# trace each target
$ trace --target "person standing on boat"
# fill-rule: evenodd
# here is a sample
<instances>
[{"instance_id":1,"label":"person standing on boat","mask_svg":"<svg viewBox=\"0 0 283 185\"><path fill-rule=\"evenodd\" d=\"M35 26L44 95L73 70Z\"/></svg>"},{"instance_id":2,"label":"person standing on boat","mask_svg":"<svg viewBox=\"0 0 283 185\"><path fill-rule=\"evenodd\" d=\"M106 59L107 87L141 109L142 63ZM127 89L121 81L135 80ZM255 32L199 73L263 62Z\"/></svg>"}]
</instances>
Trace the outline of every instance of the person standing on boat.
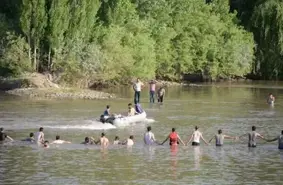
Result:
<instances>
[{"instance_id":1,"label":"person standing on boat","mask_svg":"<svg viewBox=\"0 0 283 185\"><path fill-rule=\"evenodd\" d=\"M150 99L150 103L154 103L155 101L155 96L156 82L155 80L151 80L149 83L149 91Z\"/></svg>"},{"instance_id":2,"label":"person standing on boat","mask_svg":"<svg viewBox=\"0 0 283 185\"><path fill-rule=\"evenodd\" d=\"M272 93L270 93L267 100L267 103L271 105L274 105L275 99L275 98Z\"/></svg>"},{"instance_id":3,"label":"person standing on boat","mask_svg":"<svg viewBox=\"0 0 283 185\"><path fill-rule=\"evenodd\" d=\"M165 90L164 86L163 86L159 88L157 92L157 94L158 102L163 103L163 99L165 95Z\"/></svg>"},{"instance_id":4,"label":"person standing on boat","mask_svg":"<svg viewBox=\"0 0 283 185\"><path fill-rule=\"evenodd\" d=\"M188 142L187 143L187 144L191 142L192 140L192 146L199 146L200 144L200 139L201 139L208 145L209 145L203 137L201 132L199 131L197 126L195 126L195 130L191 136Z\"/></svg>"},{"instance_id":5,"label":"person standing on boat","mask_svg":"<svg viewBox=\"0 0 283 185\"><path fill-rule=\"evenodd\" d=\"M136 104L135 105L135 110L137 114L141 114L143 111L143 109L142 109L140 104L138 103Z\"/></svg>"},{"instance_id":6,"label":"person standing on boat","mask_svg":"<svg viewBox=\"0 0 283 185\"><path fill-rule=\"evenodd\" d=\"M185 145L184 143L179 136L175 130L175 128L172 128L172 132L167 137L161 144L162 146L169 138L169 145L172 146L177 146L179 143L180 142L184 145Z\"/></svg>"},{"instance_id":7,"label":"person standing on boat","mask_svg":"<svg viewBox=\"0 0 283 185\"><path fill-rule=\"evenodd\" d=\"M278 149L283 150L283 129L281 132L281 136L280 134L279 136L275 138L270 140L265 140L268 142L272 142L278 140Z\"/></svg>"},{"instance_id":8,"label":"person standing on boat","mask_svg":"<svg viewBox=\"0 0 283 185\"><path fill-rule=\"evenodd\" d=\"M236 137L232 137L227 135L222 134L222 130L220 130L222 129L218 130L218 134L214 136L214 137L210 139L209 144L213 139L214 138L215 138L215 142L216 146L223 146L224 142L224 140L225 138L230 139L236 139Z\"/></svg>"},{"instance_id":9,"label":"person standing on boat","mask_svg":"<svg viewBox=\"0 0 283 185\"><path fill-rule=\"evenodd\" d=\"M141 90L144 85L140 80L141 79L137 78L137 81L134 83L133 88L135 92L134 95L134 103L137 104L135 103L140 103L140 96Z\"/></svg>"}]
</instances>

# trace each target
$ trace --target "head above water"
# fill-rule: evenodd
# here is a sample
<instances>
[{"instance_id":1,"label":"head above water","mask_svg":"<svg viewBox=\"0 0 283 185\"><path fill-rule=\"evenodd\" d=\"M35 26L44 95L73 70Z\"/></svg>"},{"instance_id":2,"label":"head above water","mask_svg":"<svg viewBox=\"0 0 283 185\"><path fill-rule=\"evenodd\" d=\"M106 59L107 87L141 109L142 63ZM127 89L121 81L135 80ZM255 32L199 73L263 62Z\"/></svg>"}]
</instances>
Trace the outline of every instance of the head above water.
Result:
<instances>
[{"instance_id":1,"label":"head above water","mask_svg":"<svg viewBox=\"0 0 283 185\"><path fill-rule=\"evenodd\" d=\"M134 136L132 135L130 135L129 139L134 139Z\"/></svg>"},{"instance_id":2,"label":"head above water","mask_svg":"<svg viewBox=\"0 0 283 185\"><path fill-rule=\"evenodd\" d=\"M56 137L56 140L59 140L60 138L60 136L58 134Z\"/></svg>"},{"instance_id":3,"label":"head above water","mask_svg":"<svg viewBox=\"0 0 283 185\"><path fill-rule=\"evenodd\" d=\"M195 130L198 130L198 126L195 126Z\"/></svg>"},{"instance_id":4,"label":"head above water","mask_svg":"<svg viewBox=\"0 0 283 185\"><path fill-rule=\"evenodd\" d=\"M116 141L119 140L119 137L117 136L116 135L114 140Z\"/></svg>"},{"instance_id":5,"label":"head above water","mask_svg":"<svg viewBox=\"0 0 283 185\"><path fill-rule=\"evenodd\" d=\"M151 126L148 126L147 129L148 132L151 131Z\"/></svg>"},{"instance_id":6,"label":"head above water","mask_svg":"<svg viewBox=\"0 0 283 185\"><path fill-rule=\"evenodd\" d=\"M105 133L101 133L101 137L104 137L105 135Z\"/></svg>"},{"instance_id":7,"label":"head above water","mask_svg":"<svg viewBox=\"0 0 283 185\"><path fill-rule=\"evenodd\" d=\"M106 109L109 109L110 107L110 105L108 105L107 104Z\"/></svg>"},{"instance_id":8,"label":"head above water","mask_svg":"<svg viewBox=\"0 0 283 185\"><path fill-rule=\"evenodd\" d=\"M30 137L34 137L34 133L30 133Z\"/></svg>"},{"instance_id":9,"label":"head above water","mask_svg":"<svg viewBox=\"0 0 283 185\"><path fill-rule=\"evenodd\" d=\"M40 127L39 130L41 132L44 130L43 127Z\"/></svg>"},{"instance_id":10,"label":"head above water","mask_svg":"<svg viewBox=\"0 0 283 185\"><path fill-rule=\"evenodd\" d=\"M89 137L85 137L85 142L88 143L89 141Z\"/></svg>"},{"instance_id":11,"label":"head above water","mask_svg":"<svg viewBox=\"0 0 283 185\"><path fill-rule=\"evenodd\" d=\"M132 103L130 103L129 102L128 107L132 107Z\"/></svg>"},{"instance_id":12,"label":"head above water","mask_svg":"<svg viewBox=\"0 0 283 185\"><path fill-rule=\"evenodd\" d=\"M4 128L2 126L0 129L0 132L4 131Z\"/></svg>"},{"instance_id":13,"label":"head above water","mask_svg":"<svg viewBox=\"0 0 283 185\"><path fill-rule=\"evenodd\" d=\"M218 134L222 134L222 130L220 128L218 131Z\"/></svg>"},{"instance_id":14,"label":"head above water","mask_svg":"<svg viewBox=\"0 0 283 185\"><path fill-rule=\"evenodd\" d=\"M172 128L172 132L175 132L175 128Z\"/></svg>"},{"instance_id":15,"label":"head above water","mask_svg":"<svg viewBox=\"0 0 283 185\"><path fill-rule=\"evenodd\" d=\"M252 131L255 131L256 129L256 127L254 126L252 126Z\"/></svg>"}]
</instances>

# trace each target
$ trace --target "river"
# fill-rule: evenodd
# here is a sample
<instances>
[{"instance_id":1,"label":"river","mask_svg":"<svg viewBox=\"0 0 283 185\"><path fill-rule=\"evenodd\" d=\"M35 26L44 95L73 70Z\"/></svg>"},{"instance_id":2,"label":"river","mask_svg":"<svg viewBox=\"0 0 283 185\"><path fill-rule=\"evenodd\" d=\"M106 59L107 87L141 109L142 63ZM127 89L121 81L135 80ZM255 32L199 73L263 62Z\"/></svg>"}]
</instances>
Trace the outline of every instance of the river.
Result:
<instances>
[{"instance_id":1,"label":"river","mask_svg":"<svg viewBox=\"0 0 283 185\"><path fill-rule=\"evenodd\" d=\"M147 125L151 125L157 139L162 142L170 132L171 128L175 127L181 138L187 140L197 124L206 140L212 138L218 129L231 136L241 135L251 130L252 125L257 126L257 131L268 138L272 138L280 134L283 129L283 90L281 84L270 83L228 83L189 87L169 87L163 105L149 104L147 90L142 91L142 105L148 115L154 122L139 123L127 127L117 128L111 125L98 123L94 120L102 113L106 105L110 103L112 112L122 113L127 111L127 104L132 101L133 94L130 88L118 88L107 91L118 93L120 98L116 100L28 100L2 94L0 96L0 127L5 127L6 133L16 140L26 139L30 132L36 132L40 126L44 127L45 138L50 141L54 140L56 135L60 135L62 139L68 140L73 143L56 146L52 146L48 149L40 148L17 141L12 143L0 144L0 185L25 184L31 185L46 184L62 185L67 184L81 185L94 184L230 184L283 184L283 151L277 150L277 142L269 143L259 140L257 148L247 148L247 137L238 141L226 139L224 147L218 148L214 147L214 141L208 146L201 142L201 147L179 146L178 150L171 150L167 143L162 146L144 147L142 137ZM85 146L80 144L86 136L92 136L98 138L103 130L112 143L116 135L124 139L133 133L136 144L131 148L120 146L115 147L110 146L108 150L102 150L97 146ZM266 104L266 97L270 91L276 96L275 106L271 107Z\"/></svg>"}]
</instances>

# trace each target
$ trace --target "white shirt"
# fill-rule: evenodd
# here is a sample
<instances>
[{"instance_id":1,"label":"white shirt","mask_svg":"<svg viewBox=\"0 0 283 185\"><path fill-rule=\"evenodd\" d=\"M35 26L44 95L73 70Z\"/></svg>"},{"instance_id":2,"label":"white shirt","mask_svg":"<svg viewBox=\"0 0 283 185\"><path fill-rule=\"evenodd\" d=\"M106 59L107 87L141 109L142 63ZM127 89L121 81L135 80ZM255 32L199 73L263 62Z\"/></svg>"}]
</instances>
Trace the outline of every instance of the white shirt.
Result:
<instances>
[{"instance_id":1,"label":"white shirt","mask_svg":"<svg viewBox=\"0 0 283 185\"><path fill-rule=\"evenodd\" d=\"M142 82L136 82L134 85L135 92L136 91L141 91L141 88L143 84Z\"/></svg>"},{"instance_id":2,"label":"white shirt","mask_svg":"<svg viewBox=\"0 0 283 185\"><path fill-rule=\"evenodd\" d=\"M148 133L147 131L144 135L144 141L146 145L151 145L155 142L155 138L154 134L150 131Z\"/></svg>"},{"instance_id":3,"label":"white shirt","mask_svg":"<svg viewBox=\"0 0 283 185\"><path fill-rule=\"evenodd\" d=\"M193 132L193 142L200 143L200 138L202 135L202 133L197 130Z\"/></svg>"},{"instance_id":4,"label":"white shirt","mask_svg":"<svg viewBox=\"0 0 283 185\"><path fill-rule=\"evenodd\" d=\"M35 141L38 142L43 142L44 140L44 133L42 132L37 132L35 135Z\"/></svg>"},{"instance_id":5,"label":"white shirt","mask_svg":"<svg viewBox=\"0 0 283 185\"><path fill-rule=\"evenodd\" d=\"M115 140L113 144L116 145L118 145L119 144L119 140Z\"/></svg>"},{"instance_id":6,"label":"white shirt","mask_svg":"<svg viewBox=\"0 0 283 185\"><path fill-rule=\"evenodd\" d=\"M134 145L134 141L131 139L127 139L127 146L133 146Z\"/></svg>"}]
</instances>

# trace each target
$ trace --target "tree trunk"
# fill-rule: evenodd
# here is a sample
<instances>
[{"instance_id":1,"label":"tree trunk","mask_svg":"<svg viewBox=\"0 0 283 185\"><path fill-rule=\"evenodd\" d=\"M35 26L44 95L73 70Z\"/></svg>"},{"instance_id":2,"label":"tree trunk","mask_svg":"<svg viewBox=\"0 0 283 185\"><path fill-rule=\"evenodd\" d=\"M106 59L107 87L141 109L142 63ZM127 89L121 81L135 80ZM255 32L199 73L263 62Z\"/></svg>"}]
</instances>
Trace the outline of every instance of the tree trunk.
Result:
<instances>
[{"instance_id":1,"label":"tree trunk","mask_svg":"<svg viewBox=\"0 0 283 185\"><path fill-rule=\"evenodd\" d=\"M37 70L37 52L36 45L36 41L34 41L34 57L33 68L36 72Z\"/></svg>"},{"instance_id":2,"label":"tree trunk","mask_svg":"<svg viewBox=\"0 0 283 185\"><path fill-rule=\"evenodd\" d=\"M48 63L47 70L50 71L51 69L51 49L49 46L48 59Z\"/></svg>"},{"instance_id":3,"label":"tree trunk","mask_svg":"<svg viewBox=\"0 0 283 185\"><path fill-rule=\"evenodd\" d=\"M28 51L28 55L31 66L32 66L31 52L31 43L29 35L27 38L28 40L28 44L29 46Z\"/></svg>"}]
</instances>

